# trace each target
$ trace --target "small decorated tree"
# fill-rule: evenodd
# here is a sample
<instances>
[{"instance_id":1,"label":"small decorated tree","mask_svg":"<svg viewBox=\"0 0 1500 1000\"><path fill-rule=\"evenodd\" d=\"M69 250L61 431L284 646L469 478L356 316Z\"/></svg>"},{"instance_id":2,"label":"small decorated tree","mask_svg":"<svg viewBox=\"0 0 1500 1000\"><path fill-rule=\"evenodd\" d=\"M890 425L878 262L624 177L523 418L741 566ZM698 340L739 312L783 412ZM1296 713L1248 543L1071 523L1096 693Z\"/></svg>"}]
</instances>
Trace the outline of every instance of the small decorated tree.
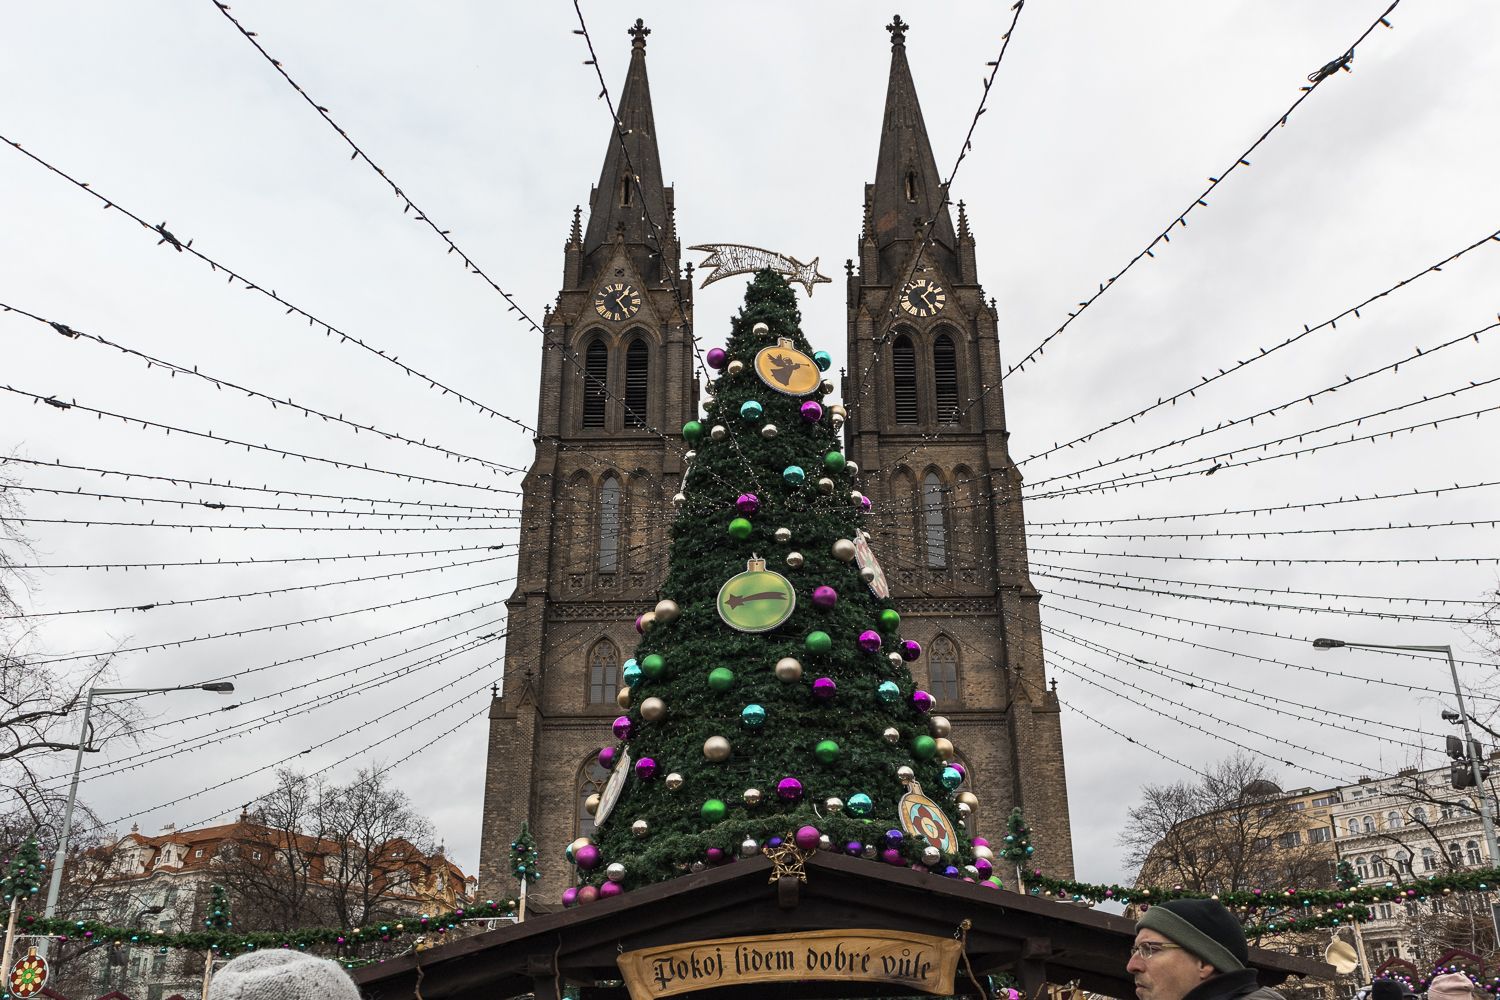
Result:
<instances>
[{"instance_id":1,"label":"small decorated tree","mask_svg":"<svg viewBox=\"0 0 1500 1000\"><path fill-rule=\"evenodd\" d=\"M762 270L751 283L725 348L709 350L705 362L716 371L706 417L682 428L688 448L662 599L636 620L643 639L623 670L622 707L598 760L613 773L598 799L591 800L598 839L580 838L567 848L582 883L563 892L569 906L768 849L835 850L893 865L978 880L990 874L989 850L981 843L979 853L954 821L966 776L931 694L916 688L908 664L921 656L919 643L901 636L901 620L861 522L871 505L858 489L859 470L841 454L842 407L827 402L829 354L814 351L800 330L794 294L782 276Z\"/></svg>"},{"instance_id":2,"label":"small decorated tree","mask_svg":"<svg viewBox=\"0 0 1500 1000\"><path fill-rule=\"evenodd\" d=\"M211 932L220 932L228 930L233 926L227 893L222 885L212 884L210 898L203 921L205 929ZM213 945L205 953L205 964L201 995L206 998L212 979L215 950Z\"/></svg>"},{"instance_id":3,"label":"small decorated tree","mask_svg":"<svg viewBox=\"0 0 1500 1000\"><path fill-rule=\"evenodd\" d=\"M0 977L8 977L10 972L17 916L22 902L36 895L40 889L45 863L42 859L38 842L32 837L23 842L8 861L4 878L0 880L0 892L8 908L7 928L5 934L3 957L0 961Z\"/></svg>"},{"instance_id":4,"label":"small decorated tree","mask_svg":"<svg viewBox=\"0 0 1500 1000\"><path fill-rule=\"evenodd\" d=\"M530 833L528 824L523 821L519 835L510 845L510 861L512 873L519 880L519 901L517 918L518 922L524 921L525 916L528 885L541 879L541 873L537 865L538 855L533 837Z\"/></svg>"},{"instance_id":5,"label":"small decorated tree","mask_svg":"<svg viewBox=\"0 0 1500 1000\"><path fill-rule=\"evenodd\" d=\"M1024 891L1024 877L1023 868L1035 850L1030 842L1030 831L1025 822L1021 808L1015 807L1008 818L1008 828L1001 855L1015 867L1018 889Z\"/></svg>"}]
</instances>

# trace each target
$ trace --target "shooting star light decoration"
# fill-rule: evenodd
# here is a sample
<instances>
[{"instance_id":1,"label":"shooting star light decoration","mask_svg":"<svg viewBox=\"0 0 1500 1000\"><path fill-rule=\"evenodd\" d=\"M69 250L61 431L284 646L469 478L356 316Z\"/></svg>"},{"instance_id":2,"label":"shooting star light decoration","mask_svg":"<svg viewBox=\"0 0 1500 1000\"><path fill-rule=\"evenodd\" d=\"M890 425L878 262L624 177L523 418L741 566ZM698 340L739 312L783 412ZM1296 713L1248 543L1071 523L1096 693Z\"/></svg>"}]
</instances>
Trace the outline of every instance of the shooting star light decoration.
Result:
<instances>
[{"instance_id":1,"label":"shooting star light decoration","mask_svg":"<svg viewBox=\"0 0 1500 1000\"><path fill-rule=\"evenodd\" d=\"M700 288L723 278L746 273L753 273L767 268L787 276L788 280L803 283L809 297L816 283L830 282L831 279L818 273L819 259L815 257L810 263L804 264L794 258L761 248L736 244L706 244L692 246L688 249L705 252L709 255L699 267L715 269L703 281Z\"/></svg>"}]
</instances>

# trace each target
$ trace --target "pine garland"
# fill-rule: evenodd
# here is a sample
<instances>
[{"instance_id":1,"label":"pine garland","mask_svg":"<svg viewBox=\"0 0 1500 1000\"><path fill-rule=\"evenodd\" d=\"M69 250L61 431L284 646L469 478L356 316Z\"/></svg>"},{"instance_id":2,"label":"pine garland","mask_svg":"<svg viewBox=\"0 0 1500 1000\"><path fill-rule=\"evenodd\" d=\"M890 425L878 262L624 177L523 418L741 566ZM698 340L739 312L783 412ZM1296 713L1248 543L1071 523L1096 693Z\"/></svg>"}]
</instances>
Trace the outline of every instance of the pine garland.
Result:
<instances>
[{"instance_id":1,"label":"pine garland","mask_svg":"<svg viewBox=\"0 0 1500 1000\"><path fill-rule=\"evenodd\" d=\"M17 898L24 900L38 893L46 866L40 855L39 843L33 838L25 841L9 861L4 878L0 880L0 891L6 904Z\"/></svg>"}]
</instances>

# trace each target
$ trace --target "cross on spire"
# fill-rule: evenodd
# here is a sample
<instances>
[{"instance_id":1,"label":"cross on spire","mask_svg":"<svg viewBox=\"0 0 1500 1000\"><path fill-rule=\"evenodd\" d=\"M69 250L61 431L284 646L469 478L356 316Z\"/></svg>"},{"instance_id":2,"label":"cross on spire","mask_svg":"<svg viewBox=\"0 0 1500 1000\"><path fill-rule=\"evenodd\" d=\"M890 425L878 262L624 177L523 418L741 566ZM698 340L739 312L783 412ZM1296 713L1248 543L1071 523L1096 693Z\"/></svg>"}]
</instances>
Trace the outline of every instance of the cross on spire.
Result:
<instances>
[{"instance_id":1,"label":"cross on spire","mask_svg":"<svg viewBox=\"0 0 1500 1000\"><path fill-rule=\"evenodd\" d=\"M633 48L644 48L646 44L646 37L651 33L651 29L645 27L643 19L637 18L634 25L627 32L633 39Z\"/></svg>"},{"instance_id":2,"label":"cross on spire","mask_svg":"<svg viewBox=\"0 0 1500 1000\"><path fill-rule=\"evenodd\" d=\"M902 21L900 14L893 15L893 22L885 27L891 33L893 46L904 46L905 34L910 25Z\"/></svg>"}]
</instances>

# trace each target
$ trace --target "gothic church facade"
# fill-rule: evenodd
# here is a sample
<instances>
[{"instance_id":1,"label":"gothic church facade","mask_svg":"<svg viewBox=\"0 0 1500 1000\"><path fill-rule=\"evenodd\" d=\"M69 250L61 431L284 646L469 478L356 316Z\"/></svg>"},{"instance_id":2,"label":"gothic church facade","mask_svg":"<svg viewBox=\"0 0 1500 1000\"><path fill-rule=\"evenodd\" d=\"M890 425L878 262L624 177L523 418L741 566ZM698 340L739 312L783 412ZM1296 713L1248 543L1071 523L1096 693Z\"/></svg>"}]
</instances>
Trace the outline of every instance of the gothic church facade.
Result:
<instances>
[{"instance_id":1,"label":"gothic church facade","mask_svg":"<svg viewBox=\"0 0 1500 1000\"><path fill-rule=\"evenodd\" d=\"M666 569L671 508L683 468L678 428L696 415L691 279L681 277L673 189L663 182L645 62L647 29L637 20L629 69L618 104L622 135L610 134L585 228L577 212L564 252L563 290L545 318L536 457L525 481L517 586L511 598L503 688L491 703L480 869L481 892L508 884L508 844L526 820L543 851L554 855L593 827L582 803L606 777L593 758L616 705L621 666L634 644L633 617L654 602ZM1001 837L1012 804L1025 809L1041 867L1056 875L1073 874L1058 702L1045 683L1037 592L1028 579L1019 474L1008 454L1005 414L999 382L997 315L978 282L973 237L961 205L954 229L905 56L905 24L892 23L892 60L875 182L867 185L858 263L849 267L846 448L878 513L872 534L908 634L922 642L926 654L912 668L954 724L955 740L975 782L978 832ZM559 878L541 896L554 898L563 886Z\"/></svg>"}]
</instances>

